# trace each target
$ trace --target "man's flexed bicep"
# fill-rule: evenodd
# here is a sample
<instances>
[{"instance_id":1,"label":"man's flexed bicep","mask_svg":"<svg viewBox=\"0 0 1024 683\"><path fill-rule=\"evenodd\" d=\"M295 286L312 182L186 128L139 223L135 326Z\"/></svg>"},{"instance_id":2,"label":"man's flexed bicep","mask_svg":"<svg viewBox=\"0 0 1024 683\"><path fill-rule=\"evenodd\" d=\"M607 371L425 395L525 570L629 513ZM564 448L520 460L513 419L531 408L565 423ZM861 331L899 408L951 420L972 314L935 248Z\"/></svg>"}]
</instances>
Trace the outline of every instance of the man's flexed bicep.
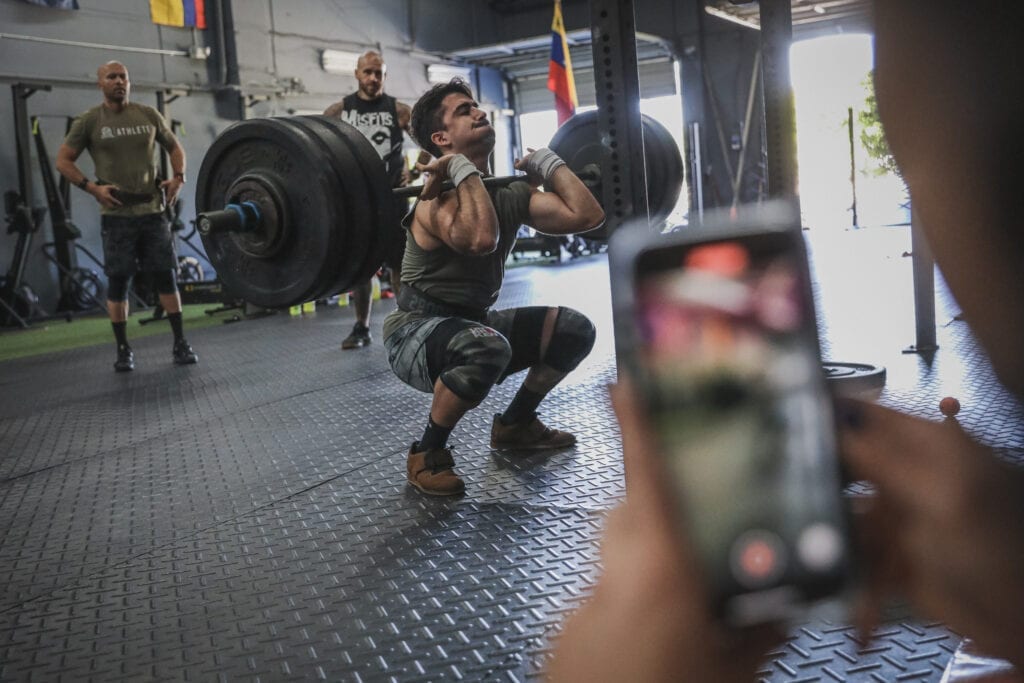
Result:
<instances>
[{"instance_id":1,"label":"man's flexed bicep","mask_svg":"<svg viewBox=\"0 0 1024 683\"><path fill-rule=\"evenodd\" d=\"M417 164L417 168L428 175L417 206L414 223L414 236L423 248L432 248L427 242L434 240L442 242L458 253L483 255L492 252L497 247L499 231L497 216L489 194L483 184L478 170L463 155L445 155L426 164ZM456 183L455 189L443 192L441 186L446 179Z\"/></svg>"},{"instance_id":2,"label":"man's flexed bicep","mask_svg":"<svg viewBox=\"0 0 1024 683\"><path fill-rule=\"evenodd\" d=\"M497 248L499 231L497 217L489 196L479 178L466 179L457 189L444 193L436 199L418 202L412 225L413 235L420 247L426 250L435 249L443 243L458 253L480 255L491 253Z\"/></svg>"}]
</instances>

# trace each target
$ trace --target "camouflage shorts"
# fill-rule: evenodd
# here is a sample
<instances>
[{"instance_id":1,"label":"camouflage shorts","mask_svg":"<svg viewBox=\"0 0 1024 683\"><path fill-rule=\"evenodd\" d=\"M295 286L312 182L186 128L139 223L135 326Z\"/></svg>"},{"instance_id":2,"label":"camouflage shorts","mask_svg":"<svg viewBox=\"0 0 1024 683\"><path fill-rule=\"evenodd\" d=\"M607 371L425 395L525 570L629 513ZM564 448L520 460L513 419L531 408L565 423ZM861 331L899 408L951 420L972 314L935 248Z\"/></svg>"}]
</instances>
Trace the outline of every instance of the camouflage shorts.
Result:
<instances>
[{"instance_id":1,"label":"camouflage shorts","mask_svg":"<svg viewBox=\"0 0 1024 683\"><path fill-rule=\"evenodd\" d=\"M122 216L102 215L101 220L101 229L104 257L104 272L109 276L131 277L138 271L151 271L174 270L178 267L173 238L169 224L161 213L139 216Z\"/></svg>"}]
</instances>

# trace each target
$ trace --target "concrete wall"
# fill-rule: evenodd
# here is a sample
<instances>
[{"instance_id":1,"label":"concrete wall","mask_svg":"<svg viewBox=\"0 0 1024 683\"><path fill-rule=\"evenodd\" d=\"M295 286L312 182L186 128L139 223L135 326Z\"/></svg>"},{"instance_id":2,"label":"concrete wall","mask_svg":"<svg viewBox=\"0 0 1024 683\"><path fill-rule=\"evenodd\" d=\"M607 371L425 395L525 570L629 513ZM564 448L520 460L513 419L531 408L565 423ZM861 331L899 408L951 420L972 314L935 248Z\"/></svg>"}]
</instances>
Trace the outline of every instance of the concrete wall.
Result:
<instances>
[{"instance_id":1,"label":"concrete wall","mask_svg":"<svg viewBox=\"0 0 1024 683\"><path fill-rule=\"evenodd\" d=\"M45 83L53 89L38 92L27 100L28 114L40 116L51 165L64 134L66 117L76 115L101 101L95 82L96 67L113 58L126 64L131 75L133 101L156 106L156 92L171 88L178 96L167 106L168 116L183 123L181 138L187 155L190 184L183 189L185 221L194 219L194 179L206 149L216 136L237 118L319 112L357 87L353 76L326 73L320 66L320 51L325 48L359 52L372 48L382 50L388 64L387 92L411 104L427 87L426 64L440 60L414 45L410 22L412 0L333 1L311 0L206 0L210 28L200 31L155 26L150 20L148 4L134 0L107 0L85 3L80 11L50 10L14 0L0 0L0 99L0 192L19 187L10 85L15 82ZM48 219L34 238L24 280L36 291L45 310L53 313L58 296L56 271L40 253L40 245L54 238ZM80 244L101 255L98 206L88 195L72 189L71 216L83 233ZM214 22L223 3L234 22L233 40L238 70L228 68ZM475 79L483 87L482 103L497 110L505 106L500 74L491 72ZM13 235L0 235L0 273L7 272L16 243ZM194 44L212 49L209 60L193 59L183 54L166 55L132 50L166 50L182 53ZM32 147L32 183L36 205L45 205L38 160ZM79 160L84 172L92 174L92 163L85 154ZM60 44L44 41L87 43L99 46Z\"/></svg>"}]
</instances>

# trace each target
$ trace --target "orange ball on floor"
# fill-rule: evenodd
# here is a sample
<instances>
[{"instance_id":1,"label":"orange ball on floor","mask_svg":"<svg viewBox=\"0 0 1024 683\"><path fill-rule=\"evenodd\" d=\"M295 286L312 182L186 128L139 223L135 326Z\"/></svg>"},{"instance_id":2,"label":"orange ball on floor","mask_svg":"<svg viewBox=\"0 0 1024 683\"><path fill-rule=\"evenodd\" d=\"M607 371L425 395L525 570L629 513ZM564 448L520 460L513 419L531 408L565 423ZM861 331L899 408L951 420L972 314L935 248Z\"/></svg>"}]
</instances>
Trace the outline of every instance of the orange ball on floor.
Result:
<instances>
[{"instance_id":1,"label":"orange ball on floor","mask_svg":"<svg viewBox=\"0 0 1024 683\"><path fill-rule=\"evenodd\" d=\"M952 417L959 413L961 406L957 398L947 396L942 399L939 404L940 413L948 417Z\"/></svg>"}]
</instances>

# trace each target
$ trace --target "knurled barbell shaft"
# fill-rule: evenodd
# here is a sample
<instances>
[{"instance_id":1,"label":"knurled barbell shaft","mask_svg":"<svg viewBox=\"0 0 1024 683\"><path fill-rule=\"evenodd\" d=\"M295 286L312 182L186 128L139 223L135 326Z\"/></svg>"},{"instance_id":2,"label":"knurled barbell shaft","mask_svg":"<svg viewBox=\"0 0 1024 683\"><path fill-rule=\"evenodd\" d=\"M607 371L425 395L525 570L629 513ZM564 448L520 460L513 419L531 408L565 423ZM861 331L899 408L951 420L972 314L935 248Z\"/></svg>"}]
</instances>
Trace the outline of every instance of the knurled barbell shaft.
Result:
<instances>
[{"instance_id":1,"label":"knurled barbell shaft","mask_svg":"<svg viewBox=\"0 0 1024 683\"><path fill-rule=\"evenodd\" d=\"M260 216L258 209L252 202L244 202L240 205L231 203L223 210L204 212L197 215L197 228L200 233L206 235L214 232L233 231L252 231L258 229ZM526 181L526 174L509 176L485 177L481 179L486 189L504 187L516 181ZM394 196L400 198L417 197L422 191L424 186L415 185L392 189ZM576 174L584 181L598 180L600 175L599 171L583 169ZM441 192L451 191L456 186L449 179L441 184Z\"/></svg>"},{"instance_id":2,"label":"knurled barbell shaft","mask_svg":"<svg viewBox=\"0 0 1024 683\"><path fill-rule=\"evenodd\" d=\"M503 187L517 181L525 181L528 177L524 174L509 176L485 177L481 179L486 188ZM396 197L405 198L418 196L422 190L422 186L412 185L413 186L400 187L393 190ZM586 181L600 181L600 169L596 166L592 169L583 169L576 172L577 176ZM449 179L441 184L441 192L450 191L456 187Z\"/></svg>"},{"instance_id":3,"label":"knurled barbell shaft","mask_svg":"<svg viewBox=\"0 0 1024 683\"><path fill-rule=\"evenodd\" d=\"M519 175L515 176L487 177L481 178L486 188L503 187L517 181L526 179L526 175ZM410 186L400 187L393 190L395 196L400 198L417 197L421 192L424 186L418 185L412 185ZM454 182L447 180L442 182L441 188L441 192L449 191L455 188Z\"/></svg>"}]
</instances>

